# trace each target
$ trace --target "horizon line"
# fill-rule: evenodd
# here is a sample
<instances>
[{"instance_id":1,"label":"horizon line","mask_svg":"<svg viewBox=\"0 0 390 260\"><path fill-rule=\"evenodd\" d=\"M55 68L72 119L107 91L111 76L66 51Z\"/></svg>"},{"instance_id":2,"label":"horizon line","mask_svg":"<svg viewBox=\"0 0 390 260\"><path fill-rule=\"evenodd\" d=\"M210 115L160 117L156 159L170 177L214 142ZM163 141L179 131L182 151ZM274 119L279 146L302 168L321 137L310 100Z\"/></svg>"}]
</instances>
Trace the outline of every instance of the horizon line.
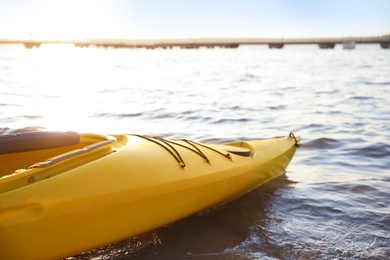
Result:
<instances>
[{"instance_id":1,"label":"horizon line","mask_svg":"<svg viewBox=\"0 0 390 260\"><path fill-rule=\"evenodd\" d=\"M24 42L28 41L32 42L36 41L55 42L72 42L95 41L159 41L182 40L268 40L292 40L307 39L305 40L314 39L342 39L365 38L383 38L390 37L390 33L386 34L366 35L330 36L319 36L291 37L229 37L175 37L153 38L127 38L125 37L121 38L117 37L107 38L103 37L89 38L85 38L73 37L71 40L69 36L68 38L61 39L61 37L56 37L53 39L43 37L34 39L33 37L28 38L16 37L14 38L0 37L0 42L8 42L19 41Z\"/></svg>"}]
</instances>

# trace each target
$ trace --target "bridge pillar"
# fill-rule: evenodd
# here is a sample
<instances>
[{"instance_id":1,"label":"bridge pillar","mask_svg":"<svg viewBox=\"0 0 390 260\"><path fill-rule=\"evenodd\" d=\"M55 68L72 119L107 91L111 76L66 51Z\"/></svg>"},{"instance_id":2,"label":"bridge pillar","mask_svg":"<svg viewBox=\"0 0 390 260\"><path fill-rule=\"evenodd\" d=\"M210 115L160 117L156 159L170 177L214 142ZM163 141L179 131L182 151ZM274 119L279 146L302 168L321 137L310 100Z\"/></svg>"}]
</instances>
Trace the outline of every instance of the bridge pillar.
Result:
<instances>
[{"instance_id":1,"label":"bridge pillar","mask_svg":"<svg viewBox=\"0 0 390 260\"><path fill-rule=\"evenodd\" d=\"M75 42L74 44L76 48L77 47L83 48L87 48L91 45L88 43Z\"/></svg>"},{"instance_id":2,"label":"bridge pillar","mask_svg":"<svg viewBox=\"0 0 390 260\"><path fill-rule=\"evenodd\" d=\"M319 43L319 48L322 49L333 49L335 47L335 43Z\"/></svg>"},{"instance_id":3,"label":"bridge pillar","mask_svg":"<svg viewBox=\"0 0 390 260\"><path fill-rule=\"evenodd\" d=\"M390 49L390 42L384 42L380 43L381 48L386 49Z\"/></svg>"},{"instance_id":4,"label":"bridge pillar","mask_svg":"<svg viewBox=\"0 0 390 260\"><path fill-rule=\"evenodd\" d=\"M238 48L239 46L239 44L229 43L231 44L224 44L219 47L226 48Z\"/></svg>"},{"instance_id":5,"label":"bridge pillar","mask_svg":"<svg viewBox=\"0 0 390 260\"><path fill-rule=\"evenodd\" d=\"M24 44L25 48L30 49L32 49L34 47L39 48L41 44L42 43L34 42L25 42Z\"/></svg>"},{"instance_id":6,"label":"bridge pillar","mask_svg":"<svg viewBox=\"0 0 390 260\"><path fill-rule=\"evenodd\" d=\"M272 43L268 44L268 47L271 49L280 49L284 47L284 44L280 43Z\"/></svg>"}]
</instances>

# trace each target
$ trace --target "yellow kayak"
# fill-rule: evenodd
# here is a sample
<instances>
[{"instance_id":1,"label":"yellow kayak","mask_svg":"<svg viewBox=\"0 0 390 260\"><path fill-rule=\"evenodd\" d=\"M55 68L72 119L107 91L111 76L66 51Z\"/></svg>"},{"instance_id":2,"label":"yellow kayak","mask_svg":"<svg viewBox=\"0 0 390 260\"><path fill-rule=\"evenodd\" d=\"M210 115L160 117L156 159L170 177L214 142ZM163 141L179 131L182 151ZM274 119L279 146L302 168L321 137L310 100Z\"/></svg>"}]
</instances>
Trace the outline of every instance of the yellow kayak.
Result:
<instances>
[{"instance_id":1,"label":"yellow kayak","mask_svg":"<svg viewBox=\"0 0 390 260\"><path fill-rule=\"evenodd\" d=\"M241 141L219 145L207 145L187 140L179 140L173 141L155 137L137 135L109 135L69 132L32 132L0 136L0 259L56 259L70 256L149 231L208 208L231 201L264 183L284 173L299 144L299 138L292 135L272 139L251 141Z\"/></svg>"}]
</instances>

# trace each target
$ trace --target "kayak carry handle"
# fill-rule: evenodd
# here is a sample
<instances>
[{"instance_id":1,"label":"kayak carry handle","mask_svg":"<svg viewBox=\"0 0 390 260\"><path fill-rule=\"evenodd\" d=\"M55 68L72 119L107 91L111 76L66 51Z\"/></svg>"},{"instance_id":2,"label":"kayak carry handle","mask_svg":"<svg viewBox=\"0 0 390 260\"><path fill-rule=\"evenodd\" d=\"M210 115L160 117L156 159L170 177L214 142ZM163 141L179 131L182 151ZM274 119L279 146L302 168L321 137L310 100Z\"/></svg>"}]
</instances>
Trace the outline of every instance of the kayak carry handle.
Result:
<instances>
[{"instance_id":1,"label":"kayak carry handle","mask_svg":"<svg viewBox=\"0 0 390 260\"><path fill-rule=\"evenodd\" d=\"M295 141L295 145L298 149L301 145L299 142L299 141L292 132L290 132L289 137L294 139Z\"/></svg>"}]
</instances>

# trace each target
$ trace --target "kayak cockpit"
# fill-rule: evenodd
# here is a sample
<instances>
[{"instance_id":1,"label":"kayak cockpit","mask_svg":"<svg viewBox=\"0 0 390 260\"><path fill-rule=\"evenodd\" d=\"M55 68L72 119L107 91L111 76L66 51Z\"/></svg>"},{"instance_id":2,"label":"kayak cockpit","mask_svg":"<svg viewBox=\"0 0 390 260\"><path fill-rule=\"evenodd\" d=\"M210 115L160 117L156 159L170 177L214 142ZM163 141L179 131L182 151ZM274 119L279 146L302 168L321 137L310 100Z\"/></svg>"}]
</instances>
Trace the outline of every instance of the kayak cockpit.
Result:
<instances>
[{"instance_id":1,"label":"kayak cockpit","mask_svg":"<svg viewBox=\"0 0 390 260\"><path fill-rule=\"evenodd\" d=\"M0 136L0 161L3 162L0 168L0 192L5 184L12 182L25 177L25 175L31 175L31 171L40 172L46 172L41 177L39 173L34 174L34 180L51 177L62 172L62 168L72 168L86 162L91 161L109 154L113 152L112 144L117 140L112 136L96 134L81 134L74 132L29 132L27 133L19 133Z\"/></svg>"}]
</instances>

